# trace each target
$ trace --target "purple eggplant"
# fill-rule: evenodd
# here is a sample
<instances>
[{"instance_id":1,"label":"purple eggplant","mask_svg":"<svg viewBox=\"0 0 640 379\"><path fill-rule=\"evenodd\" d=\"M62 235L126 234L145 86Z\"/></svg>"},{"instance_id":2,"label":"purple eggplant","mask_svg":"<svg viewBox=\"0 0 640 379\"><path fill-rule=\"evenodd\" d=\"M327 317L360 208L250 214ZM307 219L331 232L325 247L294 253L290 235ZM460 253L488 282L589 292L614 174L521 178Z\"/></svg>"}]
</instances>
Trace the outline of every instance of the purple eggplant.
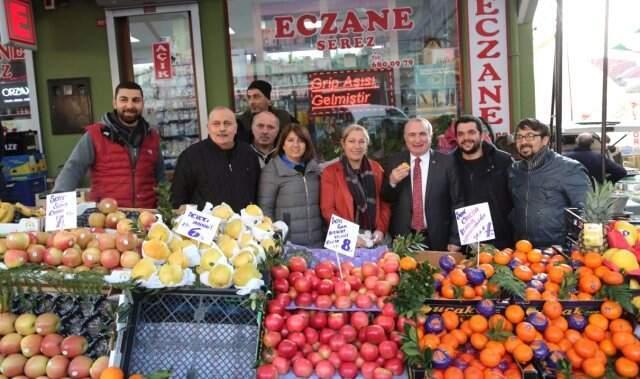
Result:
<instances>
[{"instance_id":1,"label":"purple eggplant","mask_svg":"<svg viewBox=\"0 0 640 379\"><path fill-rule=\"evenodd\" d=\"M448 255L443 255L439 260L439 265L442 270L447 273L453 269L456 265L456 261L455 260L452 256Z\"/></svg>"},{"instance_id":2,"label":"purple eggplant","mask_svg":"<svg viewBox=\"0 0 640 379\"><path fill-rule=\"evenodd\" d=\"M537 273L539 274L535 274L532 279L534 280L538 280L544 283L547 281L548 277L546 273Z\"/></svg>"},{"instance_id":3,"label":"purple eggplant","mask_svg":"<svg viewBox=\"0 0 640 379\"><path fill-rule=\"evenodd\" d=\"M472 286L476 286L480 285L485 281L486 277L484 271L478 268L468 268L464 270L464 271L467 277L468 281Z\"/></svg>"},{"instance_id":4,"label":"purple eggplant","mask_svg":"<svg viewBox=\"0 0 640 379\"><path fill-rule=\"evenodd\" d=\"M495 304L492 300L486 299L479 302L476 307L476 311L483 316L487 318L495 314L496 310Z\"/></svg>"},{"instance_id":5,"label":"purple eggplant","mask_svg":"<svg viewBox=\"0 0 640 379\"><path fill-rule=\"evenodd\" d=\"M444 330L444 325L443 320L440 314L432 314L427 317L424 325L424 329L426 333L431 333L438 334Z\"/></svg>"},{"instance_id":6,"label":"purple eggplant","mask_svg":"<svg viewBox=\"0 0 640 379\"><path fill-rule=\"evenodd\" d=\"M547 345L544 341L540 340L534 340L530 345L533 351L535 359L542 360L544 359L549 355L550 351Z\"/></svg>"},{"instance_id":7,"label":"purple eggplant","mask_svg":"<svg viewBox=\"0 0 640 379\"><path fill-rule=\"evenodd\" d=\"M432 356L432 364L433 368L438 369L446 369L452 364L453 360L450 356L445 350L438 348L433 351Z\"/></svg>"},{"instance_id":8,"label":"purple eggplant","mask_svg":"<svg viewBox=\"0 0 640 379\"><path fill-rule=\"evenodd\" d=\"M575 330L582 332L585 328L587 324L587 319L581 314L572 314L567 317L568 327Z\"/></svg>"},{"instance_id":9,"label":"purple eggplant","mask_svg":"<svg viewBox=\"0 0 640 379\"><path fill-rule=\"evenodd\" d=\"M527 316L527 321L535 327L539 332L543 333L547 327L548 325L548 319L543 313L536 311L531 313Z\"/></svg>"},{"instance_id":10,"label":"purple eggplant","mask_svg":"<svg viewBox=\"0 0 640 379\"><path fill-rule=\"evenodd\" d=\"M442 281L440 280L435 280L434 283L434 288L436 292L439 292L442 286Z\"/></svg>"},{"instance_id":11,"label":"purple eggplant","mask_svg":"<svg viewBox=\"0 0 640 379\"><path fill-rule=\"evenodd\" d=\"M522 265L522 261L518 258L514 258L508 263L508 267L512 270L514 270L517 266Z\"/></svg>"}]
</instances>

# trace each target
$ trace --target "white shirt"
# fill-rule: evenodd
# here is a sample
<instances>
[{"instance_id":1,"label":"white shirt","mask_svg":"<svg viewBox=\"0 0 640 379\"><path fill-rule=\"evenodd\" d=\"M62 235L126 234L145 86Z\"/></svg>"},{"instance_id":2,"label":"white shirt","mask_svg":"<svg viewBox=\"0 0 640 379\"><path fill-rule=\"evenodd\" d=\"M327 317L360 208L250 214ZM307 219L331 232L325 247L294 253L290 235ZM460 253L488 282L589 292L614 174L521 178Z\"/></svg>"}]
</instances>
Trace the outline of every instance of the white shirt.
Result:
<instances>
[{"instance_id":1,"label":"white shirt","mask_svg":"<svg viewBox=\"0 0 640 379\"><path fill-rule=\"evenodd\" d=\"M425 197L427 185L427 181L429 168L430 158L430 150L429 150L420 157L421 178L422 180L421 186L422 190L421 192L423 207L426 205L426 201ZM416 157L410 154L410 162L411 170L410 174L411 180L411 187L413 190L413 179L415 163ZM426 212L424 215L424 225L427 225L426 220ZM412 197L417 195L412 193Z\"/></svg>"}]
</instances>

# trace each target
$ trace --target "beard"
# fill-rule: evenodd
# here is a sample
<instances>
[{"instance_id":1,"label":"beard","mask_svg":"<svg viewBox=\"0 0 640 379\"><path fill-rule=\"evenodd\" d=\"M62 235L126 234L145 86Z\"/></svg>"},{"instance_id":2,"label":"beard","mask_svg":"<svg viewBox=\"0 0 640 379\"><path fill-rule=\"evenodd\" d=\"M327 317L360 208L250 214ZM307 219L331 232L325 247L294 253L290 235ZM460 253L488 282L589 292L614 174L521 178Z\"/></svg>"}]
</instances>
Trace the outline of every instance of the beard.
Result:
<instances>
[{"instance_id":1,"label":"beard","mask_svg":"<svg viewBox=\"0 0 640 379\"><path fill-rule=\"evenodd\" d=\"M467 140L462 142L459 146L463 153L468 154L473 154L477 152L481 149L481 141L475 141ZM464 147L467 142L472 142L472 144L470 148L466 148Z\"/></svg>"},{"instance_id":2,"label":"beard","mask_svg":"<svg viewBox=\"0 0 640 379\"><path fill-rule=\"evenodd\" d=\"M141 115L137 110L133 109L127 109L122 111L118 110L116 112L121 121L128 124L132 124L136 123L139 119Z\"/></svg>"}]
</instances>

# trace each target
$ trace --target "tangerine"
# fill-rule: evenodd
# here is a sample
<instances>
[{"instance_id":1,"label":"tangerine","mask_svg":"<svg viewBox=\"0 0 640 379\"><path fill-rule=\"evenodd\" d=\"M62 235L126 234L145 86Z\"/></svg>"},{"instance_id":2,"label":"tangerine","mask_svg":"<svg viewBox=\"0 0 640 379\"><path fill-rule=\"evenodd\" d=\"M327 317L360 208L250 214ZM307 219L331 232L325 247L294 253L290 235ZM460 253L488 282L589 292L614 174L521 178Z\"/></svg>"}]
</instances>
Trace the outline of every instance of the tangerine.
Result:
<instances>
[{"instance_id":1,"label":"tangerine","mask_svg":"<svg viewBox=\"0 0 640 379\"><path fill-rule=\"evenodd\" d=\"M584 265L589 268L594 269L602 265L603 258L602 257L599 253L593 252L589 252L584 255Z\"/></svg>"},{"instance_id":2,"label":"tangerine","mask_svg":"<svg viewBox=\"0 0 640 379\"><path fill-rule=\"evenodd\" d=\"M102 371L102 372L100 376L100 379L124 379L124 373L120 368L116 367L109 367Z\"/></svg>"},{"instance_id":3,"label":"tangerine","mask_svg":"<svg viewBox=\"0 0 640 379\"><path fill-rule=\"evenodd\" d=\"M568 328L568 321L563 317L558 317L558 318L551 320L550 321L550 325L554 326L562 330L563 332L567 330Z\"/></svg>"},{"instance_id":4,"label":"tangerine","mask_svg":"<svg viewBox=\"0 0 640 379\"><path fill-rule=\"evenodd\" d=\"M127 379L146 379L140 374L136 374L129 376L129 378Z\"/></svg>"},{"instance_id":5,"label":"tangerine","mask_svg":"<svg viewBox=\"0 0 640 379\"><path fill-rule=\"evenodd\" d=\"M502 265L506 265L510 262L511 258L511 253L507 252L503 250L504 251L499 251L495 253L493 258L495 263L498 264Z\"/></svg>"},{"instance_id":6,"label":"tangerine","mask_svg":"<svg viewBox=\"0 0 640 379\"><path fill-rule=\"evenodd\" d=\"M481 264L487 264L492 263L493 259L493 255L490 253L489 252L481 251L478 256L479 262Z\"/></svg>"},{"instance_id":7,"label":"tangerine","mask_svg":"<svg viewBox=\"0 0 640 379\"><path fill-rule=\"evenodd\" d=\"M583 358L579 355L577 353L573 348L570 348L566 353L567 358L571 364L574 369L578 369L582 366Z\"/></svg>"},{"instance_id":8,"label":"tangerine","mask_svg":"<svg viewBox=\"0 0 640 379\"><path fill-rule=\"evenodd\" d=\"M506 352L505 346L500 342L491 340L490 339L485 346L485 350L490 349L494 351L502 358Z\"/></svg>"},{"instance_id":9,"label":"tangerine","mask_svg":"<svg viewBox=\"0 0 640 379\"><path fill-rule=\"evenodd\" d=\"M541 262L537 262L530 265L531 270L536 274L545 272L546 268L546 266L545 264Z\"/></svg>"},{"instance_id":10,"label":"tangerine","mask_svg":"<svg viewBox=\"0 0 640 379\"><path fill-rule=\"evenodd\" d=\"M637 341L636 340L636 339L632 333L628 332L614 332L612 335L612 341L614 345L618 350L622 350L625 346L632 344Z\"/></svg>"},{"instance_id":11,"label":"tangerine","mask_svg":"<svg viewBox=\"0 0 640 379\"><path fill-rule=\"evenodd\" d=\"M600 341L599 346L600 350L601 350L608 356L613 356L615 355L617 350L615 346L610 338L605 338L604 340Z\"/></svg>"},{"instance_id":12,"label":"tangerine","mask_svg":"<svg viewBox=\"0 0 640 379\"><path fill-rule=\"evenodd\" d=\"M533 263L538 263L542 261L543 257L542 252L538 249L533 249L528 253L527 254L527 258L528 262Z\"/></svg>"},{"instance_id":13,"label":"tangerine","mask_svg":"<svg viewBox=\"0 0 640 379\"><path fill-rule=\"evenodd\" d=\"M488 341L488 337L485 335L481 333L473 333L470 338L471 345L477 350L479 350L483 349L486 345Z\"/></svg>"},{"instance_id":14,"label":"tangerine","mask_svg":"<svg viewBox=\"0 0 640 379\"><path fill-rule=\"evenodd\" d=\"M514 276L515 276L519 279L526 282L527 281L531 280L533 276L533 272L528 266L522 265L518 265L513 271Z\"/></svg>"},{"instance_id":15,"label":"tangerine","mask_svg":"<svg viewBox=\"0 0 640 379\"><path fill-rule=\"evenodd\" d=\"M620 304L616 302L609 300L605 300L601 306L600 310L603 316L610 320L619 319L622 314L622 308Z\"/></svg>"},{"instance_id":16,"label":"tangerine","mask_svg":"<svg viewBox=\"0 0 640 379\"><path fill-rule=\"evenodd\" d=\"M561 316L563 308L560 302L558 301L553 300L549 301L546 301L543 306L543 312L550 320L555 319Z\"/></svg>"},{"instance_id":17,"label":"tangerine","mask_svg":"<svg viewBox=\"0 0 640 379\"><path fill-rule=\"evenodd\" d=\"M588 324L590 325L587 325L583 332L584 336L595 342L599 342L605 339L605 330L596 325L592 324Z\"/></svg>"},{"instance_id":18,"label":"tangerine","mask_svg":"<svg viewBox=\"0 0 640 379\"><path fill-rule=\"evenodd\" d=\"M452 330L457 328L459 324L459 318L458 316L455 312L451 311L446 311L441 314L441 316L443 320L444 327L448 330Z\"/></svg>"},{"instance_id":19,"label":"tangerine","mask_svg":"<svg viewBox=\"0 0 640 379\"><path fill-rule=\"evenodd\" d=\"M580 276L578 284L578 288L583 292L590 294L594 294L602 287L601 281L598 277L592 274L588 274L580 273ZM585 267L580 267L583 268Z\"/></svg>"},{"instance_id":20,"label":"tangerine","mask_svg":"<svg viewBox=\"0 0 640 379\"><path fill-rule=\"evenodd\" d=\"M504 343L505 350L509 353L512 353L513 351L518 345L523 343L519 338L513 335L512 335L508 337L507 338Z\"/></svg>"},{"instance_id":21,"label":"tangerine","mask_svg":"<svg viewBox=\"0 0 640 379\"><path fill-rule=\"evenodd\" d=\"M527 240L518 240L515 245L515 249L524 253L529 253L533 248L533 246L531 242Z\"/></svg>"},{"instance_id":22,"label":"tangerine","mask_svg":"<svg viewBox=\"0 0 640 379\"><path fill-rule=\"evenodd\" d=\"M448 276L451 281L452 284L458 286L465 286L468 282L467 276L466 275L463 270L459 268L452 269Z\"/></svg>"},{"instance_id":23,"label":"tangerine","mask_svg":"<svg viewBox=\"0 0 640 379\"><path fill-rule=\"evenodd\" d=\"M561 329L556 326L552 325L550 325L545 329L544 333L544 337L546 341L553 343L557 343L561 341L564 337L564 333Z\"/></svg>"},{"instance_id":24,"label":"tangerine","mask_svg":"<svg viewBox=\"0 0 640 379\"><path fill-rule=\"evenodd\" d=\"M588 319L589 324L592 324L597 326L603 330L605 331L608 330L609 324L609 320L601 314L599 313L594 313L589 316Z\"/></svg>"},{"instance_id":25,"label":"tangerine","mask_svg":"<svg viewBox=\"0 0 640 379\"><path fill-rule=\"evenodd\" d=\"M630 322L624 319L616 319L611 321L609 325L609 331L613 333L618 332L627 332L631 333L633 330L632 326L631 326Z\"/></svg>"},{"instance_id":26,"label":"tangerine","mask_svg":"<svg viewBox=\"0 0 640 379\"><path fill-rule=\"evenodd\" d=\"M464 379L464 375L463 371L460 368L453 366L447 368L444 372L444 379Z\"/></svg>"},{"instance_id":27,"label":"tangerine","mask_svg":"<svg viewBox=\"0 0 640 379\"><path fill-rule=\"evenodd\" d=\"M598 345L593 341L587 338L581 337L574 343L573 348L576 352L579 355L583 358L589 358L594 357L598 349Z\"/></svg>"},{"instance_id":28,"label":"tangerine","mask_svg":"<svg viewBox=\"0 0 640 379\"><path fill-rule=\"evenodd\" d=\"M549 281L557 284L561 284L564 278L565 272L560 266L551 266L551 267L547 269L547 276Z\"/></svg>"},{"instance_id":29,"label":"tangerine","mask_svg":"<svg viewBox=\"0 0 640 379\"><path fill-rule=\"evenodd\" d=\"M530 301L537 300L541 300L542 298L542 296L540 292L534 288L530 287L527 287L525 291L525 298Z\"/></svg>"},{"instance_id":30,"label":"tangerine","mask_svg":"<svg viewBox=\"0 0 640 379\"><path fill-rule=\"evenodd\" d=\"M470 366L464 369L464 379L483 379L483 373L481 368Z\"/></svg>"},{"instance_id":31,"label":"tangerine","mask_svg":"<svg viewBox=\"0 0 640 379\"><path fill-rule=\"evenodd\" d=\"M565 332L565 338L571 342L573 344L574 344L583 336L581 336L580 332L577 331L573 329L571 329L566 331Z\"/></svg>"},{"instance_id":32,"label":"tangerine","mask_svg":"<svg viewBox=\"0 0 640 379\"><path fill-rule=\"evenodd\" d=\"M605 284L612 285L619 285L623 284L624 280L624 276L621 273L609 270L602 276L602 280Z\"/></svg>"},{"instance_id":33,"label":"tangerine","mask_svg":"<svg viewBox=\"0 0 640 379\"><path fill-rule=\"evenodd\" d=\"M616 373L621 376L628 378L633 378L637 377L639 371L638 364L625 357L621 357L616 360L615 365Z\"/></svg>"},{"instance_id":34,"label":"tangerine","mask_svg":"<svg viewBox=\"0 0 640 379\"><path fill-rule=\"evenodd\" d=\"M404 271L409 271L413 270L417 268L417 262L413 257L409 256L406 256L400 259L400 268Z\"/></svg>"},{"instance_id":35,"label":"tangerine","mask_svg":"<svg viewBox=\"0 0 640 379\"><path fill-rule=\"evenodd\" d=\"M524 320L525 315L524 311L521 306L513 304L506 307L505 312L505 316L507 320L514 324L518 324Z\"/></svg>"},{"instance_id":36,"label":"tangerine","mask_svg":"<svg viewBox=\"0 0 640 379\"><path fill-rule=\"evenodd\" d=\"M536 331L535 327L531 324L527 322L522 322L516 325L515 331L516 329L516 334L523 342L528 343L532 342L536 337Z\"/></svg>"},{"instance_id":37,"label":"tangerine","mask_svg":"<svg viewBox=\"0 0 640 379\"><path fill-rule=\"evenodd\" d=\"M512 354L514 359L520 363L523 364L529 362L533 357L533 351L529 345L523 343L519 345L514 349Z\"/></svg>"},{"instance_id":38,"label":"tangerine","mask_svg":"<svg viewBox=\"0 0 640 379\"><path fill-rule=\"evenodd\" d=\"M461 345L467 342L468 337L463 331L459 329L455 329L450 331L450 335L452 335L458 342Z\"/></svg>"},{"instance_id":39,"label":"tangerine","mask_svg":"<svg viewBox=\"0 0 640 379\"><path fill-rule=\"evenodd\" d=\"M485 276L487 279L492 277L495 272L493 265L486 263L482 264L481 263L478 267L485 273Z\"/></svg>"},{"instance_id":40,"label":"tangerine","mask_svg":"<svg viewBox=\"0 0 640 379\"><path fill-rule=\"evenodd\" d=\"M630 360L634 362L640 362L640 342L634 342L623 347L622 350L623 355Z\"/></svg>"},{"instance_id":41,"label":"tangerine","mask_svg":"<svg viewBox=\"0 0 640 379\"><path fill-rule=\"evenodd\" d=\"M488 322L486 318L484 316L480 315L474 315L469 319L469 323L470 327L474 332L479 333L484 333L488 328Z\"/></svg>"},{"instance_id":42,"label":"tangerine","mask_svg":"<svg viewBox=\"0 0 640 379\"><path fill-rule=\"evenodd\" d=\"M594 269L594 276L595 274L598 278L602 279L604 275L611 271L606 266L602 265L603 266L598 266L598 267Z\"/></svg>"},{"instance_id":43,"label":"tangerine","mask_svg":"<svg viewBox=\"0 0 640 379\"><path fill-rule=\"evenodd\" d=\"M479 359L482 364L486 367L492 368L496 367L500 363L501 357L500 355L496 354L495 350L490 349L486 348L480 352Z\"/></svg>"},{"instance_id":44,"label":"tangerine","mask_svg":"<svg viewBox=\"0 0 640 379\"><path fill-rule=\"evenodd\" d=\"M582 364L582 369L584 373L593 378L597 378L602 377L605 373L605 365L596 358L590 358L584 360Z\"/></svg>"}]
</instances>

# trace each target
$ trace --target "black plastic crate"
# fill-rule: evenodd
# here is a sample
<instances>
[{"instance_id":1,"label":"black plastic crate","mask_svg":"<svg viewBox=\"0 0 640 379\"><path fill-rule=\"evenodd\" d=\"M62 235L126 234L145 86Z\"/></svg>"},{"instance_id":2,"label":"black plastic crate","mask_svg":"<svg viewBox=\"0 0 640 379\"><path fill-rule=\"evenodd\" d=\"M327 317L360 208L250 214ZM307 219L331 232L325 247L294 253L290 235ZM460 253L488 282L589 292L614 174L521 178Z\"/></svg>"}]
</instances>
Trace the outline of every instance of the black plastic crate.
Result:
<instances>
[{"instance_id":1,"label":"black plastic crate","mask_svg":"<svg viewBox=\"0 0 640 379\"><path fill-rule=\"evenodd\" d=\"M89 217L92 213L99 212L97 208L88 208L81 214L77 216L77 227L89 227ZM125 214L127 218L137 224L138 215L139 217L140 212L136 211L126 210L118 209Z\"/></svg>"},{"instance_id":2,"label":"black plastic crate","mask_svg":"<svg viewBox=\"0 0 640 379\"><path fill-rule=\"evenodd\" d=\"M151 372L162 369L169 369L173 371L173 378L203 379L208 378L255 378L255 364L258 352L260 333L261 313L251 309L251 299L247 296L236 295L233 290L215 290L195 288L184 289L144 296L136 296L129 315L129 323L125 332L121 366L126 373Z\"/></svg>"}]
</instances>

